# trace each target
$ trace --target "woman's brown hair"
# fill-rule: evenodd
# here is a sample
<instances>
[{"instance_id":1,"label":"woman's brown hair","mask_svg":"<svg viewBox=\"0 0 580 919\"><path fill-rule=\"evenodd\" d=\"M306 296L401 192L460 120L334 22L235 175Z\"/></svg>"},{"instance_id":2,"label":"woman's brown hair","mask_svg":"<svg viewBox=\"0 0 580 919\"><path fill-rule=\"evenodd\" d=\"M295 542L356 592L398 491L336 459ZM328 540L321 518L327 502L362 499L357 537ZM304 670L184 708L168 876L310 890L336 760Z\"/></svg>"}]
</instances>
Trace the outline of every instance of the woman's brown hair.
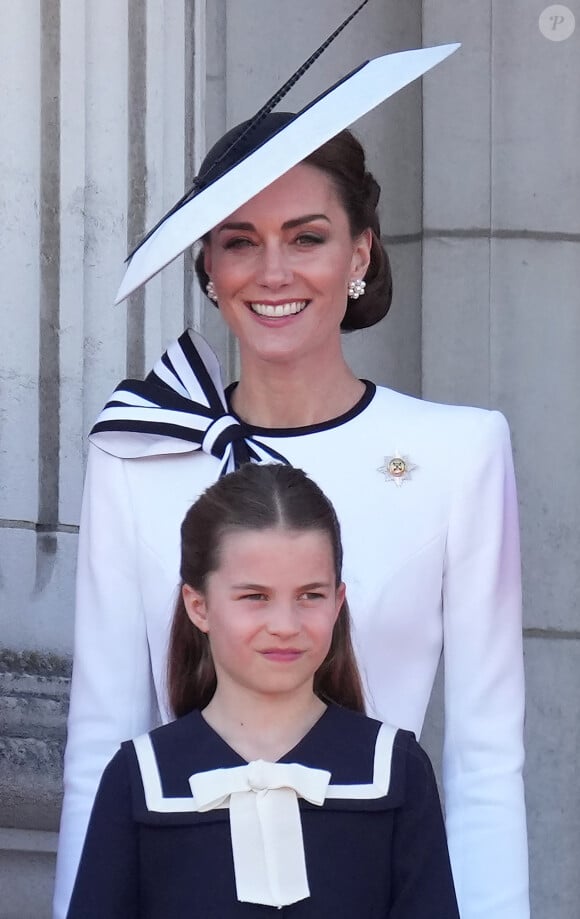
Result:
<instances>
[{"instance_id":1,"label":"woman's brown hair","mask_svg":"<svg viewBox=\"0 0 580 919\"><path fill-rule=\"evenodd\" d=\"M342 548L339 524L333 506L317 485L300 470L281 464L246 464L235 472L220 479L203 493L187 513L181 528L181 581L200 592L204 592L208 575L219 568L220 548L224 534L232 531L261 530L276 527L299 532L316 530L327 534L332 550L337 587L342 581ZM180 593L173 620L168 654L168 689L170 705L175 715L180 716L208 704L215 692L216 678L208 637L194 626L189 619ZM356 711L364 711L363 691L351 641L349 609L345 600L341 608L334 628L329 652L314 676L314 691L323 701L338 704Z\"/></svg>"},{"instance_id":2,"label":"woman's brown hair","mask_svg":"<svg viewBox=\"0 0 580 919\"><path fill-rule=\"evenodd\" d=\"M365 152L362 145L350 130L345 129L307 157L303 162L319 169L328 176L348 216L351 235L355 239L369 227L372 234L372 241L369 266L365 275L366 288L364 296L357 299L348 298L346 312L341 324L341 330L346 332L373 326L386 315L391 305L393 289L390 261L381 241L381 231L377 208L380 195L380 186L371 173L367 170Z\"/></svg>"}]
</instances>

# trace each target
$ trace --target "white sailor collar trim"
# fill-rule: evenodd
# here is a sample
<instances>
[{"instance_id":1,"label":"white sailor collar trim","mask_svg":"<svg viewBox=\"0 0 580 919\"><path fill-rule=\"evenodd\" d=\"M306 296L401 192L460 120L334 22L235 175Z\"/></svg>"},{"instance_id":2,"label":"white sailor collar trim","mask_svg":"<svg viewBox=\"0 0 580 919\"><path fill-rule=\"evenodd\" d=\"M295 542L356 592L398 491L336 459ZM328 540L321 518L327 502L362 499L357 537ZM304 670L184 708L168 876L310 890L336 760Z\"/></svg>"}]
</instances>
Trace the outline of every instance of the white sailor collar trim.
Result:
<instances>
[{"instance_id":1,"label":"white sailor collar trim","mask_svg":"<svg viewBox=\"0 0 580 919\"><path fill-rule=\"evenodd\" d=\"M293 762L273 762L256 761L235 766L195 772L188 778L192 794L186 797L168 797L164 794L156 753L149 733L138 737L133 742L142 782L147 810L153 814L174 815L199 814L201 819L212 811L228 811L237 898L241 901L280 908L310 897L299 803L301 797L310 807L323 807L326 801L375 801L387 799L390 790L394 740L398 730L383 723L377 733L374 750L372 782L357 784L332 784L330 771Z\"/></svg>"},{"instance_id":2,"label":"white sailor collar trim","mask_svg":"<svg viewBox=\"0 0 580 919\"><path fill-rule=\"evenodd\" d=\"M386 797L390 790L394 739L399 729L383 722L378 731L375 743L372 782L357 784L334 784L331 779L326 790L325 801L337 800L352 801L371 801ZM156 754L149 734L145 734L132 740L141 776L147 810L152 813L166 814L187 813L196 813L200 811L198 803L193 796L183 797L164 796ZM226 803L219 807L227 807ZM279 765L289 765L283 762Z\"/></svg>"}]
</instances>

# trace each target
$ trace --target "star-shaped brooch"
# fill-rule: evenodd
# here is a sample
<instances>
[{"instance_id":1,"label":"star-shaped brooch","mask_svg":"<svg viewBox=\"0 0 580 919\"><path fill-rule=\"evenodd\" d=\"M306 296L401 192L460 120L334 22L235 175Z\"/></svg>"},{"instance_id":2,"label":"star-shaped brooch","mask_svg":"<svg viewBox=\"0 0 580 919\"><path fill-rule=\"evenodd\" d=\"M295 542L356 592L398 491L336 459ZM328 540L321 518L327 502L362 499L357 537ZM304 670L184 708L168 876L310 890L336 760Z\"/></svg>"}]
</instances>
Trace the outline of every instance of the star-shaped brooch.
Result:
<instances>
[{"instance_id":1,"label":"star-shaped brooch","mask_svg":"<svg viewBox=\"0 0 580 919\"><path fill-rule=\"evenodd\" d=\"M412 480L412 472L420 467L413 463L407 455L403 455L399 451L395 451L391 456L385 456L383 465L378 467L377 471L383 473L386 481L394 483L397 487L401 487L405 482Z\"/></svg>"}]
</instances>

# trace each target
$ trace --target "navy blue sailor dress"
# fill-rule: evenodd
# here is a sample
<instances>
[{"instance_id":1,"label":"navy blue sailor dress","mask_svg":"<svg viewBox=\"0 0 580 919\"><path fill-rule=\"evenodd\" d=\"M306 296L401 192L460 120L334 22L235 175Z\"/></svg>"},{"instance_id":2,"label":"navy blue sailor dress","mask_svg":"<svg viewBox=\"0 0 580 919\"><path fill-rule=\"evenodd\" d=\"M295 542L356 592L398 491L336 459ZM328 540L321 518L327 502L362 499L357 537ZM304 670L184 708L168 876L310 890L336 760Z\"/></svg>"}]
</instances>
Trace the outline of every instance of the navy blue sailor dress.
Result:
<instances>
[{"instance_id":1,"label":"navy blue sailor dress","mask_svg":"<svg viewBox=\"0 0 580 919\"><path fill-rule=\"evenodd\" d=\"M228 919L234 917L265 919L269 915L308 919L459 919L438 793L429 759L410 733L331 704L306 736L273 767L300 770L318 776L328 775L323 799L316 804L296 794L307 884L306 895L296 902L278 906L240 900L233 846L233 807L223 804L200 812L191 785L195 777L242 775L255 764L247 764L206 722L197 710L136 740L124 743L105 770L94 805L67 919ZM251 865L260 857L250 837L237 856ZM272 793L262 790L266 804Z\"/></svg>"}]
</instances>

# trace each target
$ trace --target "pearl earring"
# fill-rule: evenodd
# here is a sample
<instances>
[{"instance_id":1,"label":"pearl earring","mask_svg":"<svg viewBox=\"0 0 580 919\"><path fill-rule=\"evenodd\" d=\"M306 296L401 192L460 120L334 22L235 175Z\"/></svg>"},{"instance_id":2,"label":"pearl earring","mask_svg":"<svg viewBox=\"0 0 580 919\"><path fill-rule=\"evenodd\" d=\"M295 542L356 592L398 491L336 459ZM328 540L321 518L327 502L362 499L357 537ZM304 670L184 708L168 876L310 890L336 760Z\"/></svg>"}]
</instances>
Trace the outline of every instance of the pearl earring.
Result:
<instances>
[{"instance_id":1,"label":"pearl earring","mask_svg":"<svg viewBox=\"0 0 580 919\"><path fill-rule=\"evenodd\" d=\"M356 300L360 297L364 295L366 286L366 282L361 279L351 279L348 284L348 294L349 298Z\"/></svg>"},{"instance_id":2,"label":"pearl earring","mask_svg":"<svg viewBox=\"0 0 580 919\"><path fill-rule=\"evenodd\" d=\"M215 288L213 281L209 278L206 288L206 294L212 301L217 302L217 296Z\"/></svg>"}]
</instances>

